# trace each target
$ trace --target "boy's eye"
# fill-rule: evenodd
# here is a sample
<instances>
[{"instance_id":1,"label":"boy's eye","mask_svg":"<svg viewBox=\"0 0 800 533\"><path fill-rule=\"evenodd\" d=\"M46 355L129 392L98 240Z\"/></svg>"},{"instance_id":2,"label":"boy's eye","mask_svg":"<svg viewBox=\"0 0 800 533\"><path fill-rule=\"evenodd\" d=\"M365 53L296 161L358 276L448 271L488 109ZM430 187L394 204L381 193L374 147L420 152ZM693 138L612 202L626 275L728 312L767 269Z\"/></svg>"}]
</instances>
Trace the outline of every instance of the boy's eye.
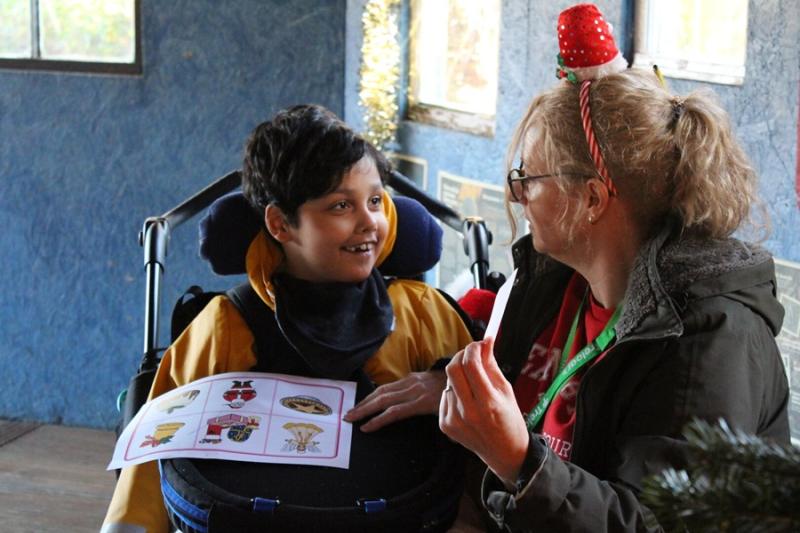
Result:
<instances>
[{"instance_id":1,"label":"boy's eye","mask_svg":"<svg viewBox=\"0 0 800 533\"><path fill-rule=\"evenodd\" d=\"M332 209L337 210L342 210L347 208L349 204L345 201L339 201L335 203L334 203L332 207Z\"/></svg>"},{"instance_id":2,"label":"boy's eye","mask_svg":"<svg viewBox=\"0 0 800 533\"><path fill-rule=\"evenodd\" d=\"M382 204L382 195L377 195L372 197L369 201L371 206L378 206Z\"/></svg>"}]
</instances>

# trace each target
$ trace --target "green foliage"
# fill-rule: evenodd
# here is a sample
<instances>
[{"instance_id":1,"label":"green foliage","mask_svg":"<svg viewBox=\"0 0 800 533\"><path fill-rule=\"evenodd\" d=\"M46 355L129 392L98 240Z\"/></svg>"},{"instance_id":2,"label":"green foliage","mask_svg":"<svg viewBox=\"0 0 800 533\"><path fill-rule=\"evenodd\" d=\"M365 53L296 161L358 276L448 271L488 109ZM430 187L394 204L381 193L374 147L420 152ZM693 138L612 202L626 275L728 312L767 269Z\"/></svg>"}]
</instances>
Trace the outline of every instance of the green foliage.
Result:
<instances>
[{"instance_id":1,"label":"green foliage","mask_svg":"<svg viewBox=\"0 0 800 533\"><path fill-rule=\"evenodd\" d=\"M667 532L706 531L741 532L755 533L800 531L800 450L790 446L780 446L739 431L732 431L723 420L716 427L698 419L687 426L684 433L691 448L688 470L669 470L646 480L641 499L655 514L660 524Z\"/></svg>"}]
</instances>

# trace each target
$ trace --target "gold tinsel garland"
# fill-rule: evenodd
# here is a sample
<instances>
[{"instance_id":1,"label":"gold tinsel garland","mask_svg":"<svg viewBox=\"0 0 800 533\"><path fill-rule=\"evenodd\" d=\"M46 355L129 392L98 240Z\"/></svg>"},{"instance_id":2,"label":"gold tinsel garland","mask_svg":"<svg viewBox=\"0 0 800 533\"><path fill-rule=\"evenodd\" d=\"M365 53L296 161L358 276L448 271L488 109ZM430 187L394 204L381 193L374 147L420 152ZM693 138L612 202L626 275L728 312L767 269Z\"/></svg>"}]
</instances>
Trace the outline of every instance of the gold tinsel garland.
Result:
<instances>
[{"instance_id":1,"label":"gold tinsel garland","mask_svg":"<svg viewBox=\"0 0 800 533\"><path fill-rule=\"evenodd\" d=\"M401 0L368 0L362 16L363 30L362 60L360 74L359 103L364 110L365 131L364 136L379 149L385 149L395 142L398 120L397 86L399 82L401 53L398 37L397 7Z\"/></svg>"}]
</instances>

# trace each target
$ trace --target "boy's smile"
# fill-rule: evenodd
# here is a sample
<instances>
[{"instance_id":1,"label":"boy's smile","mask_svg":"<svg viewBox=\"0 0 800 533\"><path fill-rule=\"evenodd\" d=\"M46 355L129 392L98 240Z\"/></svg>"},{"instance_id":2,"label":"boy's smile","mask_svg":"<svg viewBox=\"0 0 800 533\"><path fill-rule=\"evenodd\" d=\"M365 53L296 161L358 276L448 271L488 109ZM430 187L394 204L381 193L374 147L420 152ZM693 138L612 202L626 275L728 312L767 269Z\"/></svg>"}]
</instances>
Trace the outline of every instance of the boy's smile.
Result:
<instances>
[{"instance_id":1,"label":"boy's smile","mask_svg":"<svg viewBox=\"0 0 800 533\"><path fill-rule=\"evenodd\" d=\"M364 243L360 245L354 246L346 246L345 249L346 251L356 253L365 253L370 251L376 243L372 242L373 243Z\"/></svg>"},{"instance_id":2,"label":"boy's smile","mask_svg":"<svg viewBox=\"0 0 800 533\"><path fill-rule=\"evenodd\" d=\"M279 230L270 232L282 245L286 258L284 266L286 272L297 278L315 282L360 282L368 277L385 242L388 226L383 210L382 200L384 191L376 166L370 157L365 156L348 171L337 188L324 196L307 201L298 208L296 226L285 222ZM267 218L268 228L270 223L268 214Z\"/></svg>"}]
</instances>

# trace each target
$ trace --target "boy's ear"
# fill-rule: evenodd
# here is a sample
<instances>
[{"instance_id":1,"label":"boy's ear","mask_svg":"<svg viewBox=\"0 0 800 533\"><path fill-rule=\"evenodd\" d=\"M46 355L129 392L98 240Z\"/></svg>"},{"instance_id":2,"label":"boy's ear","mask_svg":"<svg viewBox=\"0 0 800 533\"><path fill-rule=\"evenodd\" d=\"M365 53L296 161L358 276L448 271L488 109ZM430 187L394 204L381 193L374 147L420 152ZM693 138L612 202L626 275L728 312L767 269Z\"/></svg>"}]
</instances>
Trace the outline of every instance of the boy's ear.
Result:
<instances>
[{"instance_id":1,"label":"boy's ear","mask_svg":"<svg viewBox=\"0 0 800 533\"><path fill-rule=\"evenodd\" d=\"M265 210L265 223L267 230L274 239L280 243L284 243L290 240L289 225L287 218L281 209L275 205L269 204Z\"/></svg>"}]
</instances>

